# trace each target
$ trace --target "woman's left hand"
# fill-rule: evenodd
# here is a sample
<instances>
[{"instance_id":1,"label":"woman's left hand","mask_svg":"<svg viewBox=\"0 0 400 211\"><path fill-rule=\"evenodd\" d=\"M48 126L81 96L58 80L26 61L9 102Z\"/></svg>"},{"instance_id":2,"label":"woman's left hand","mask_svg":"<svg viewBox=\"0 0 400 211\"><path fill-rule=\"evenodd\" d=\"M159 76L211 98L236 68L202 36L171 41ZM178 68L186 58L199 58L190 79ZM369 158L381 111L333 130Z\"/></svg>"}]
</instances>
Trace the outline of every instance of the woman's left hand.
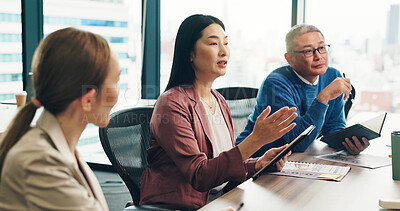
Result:
<instances>
[{"instance_id":1,"label":"woman's left hand","mask_svg":"<svg viewBox=\"0 0 400 211\"><path fill-rule=\"evenodd\" d=\"M272 148L265 153L261 158L260 156L255 165L256 172L257 171L259 170L266 165L278 154L285 148L287 147L287 144L283 146L278 148ZM282 170L282 169L287 161L287 155L288 157L291 153L291 150L290 152L277 162L276 163L275 167L271 170L275 170L279 171Z\"/></svg>"}]
</instances>

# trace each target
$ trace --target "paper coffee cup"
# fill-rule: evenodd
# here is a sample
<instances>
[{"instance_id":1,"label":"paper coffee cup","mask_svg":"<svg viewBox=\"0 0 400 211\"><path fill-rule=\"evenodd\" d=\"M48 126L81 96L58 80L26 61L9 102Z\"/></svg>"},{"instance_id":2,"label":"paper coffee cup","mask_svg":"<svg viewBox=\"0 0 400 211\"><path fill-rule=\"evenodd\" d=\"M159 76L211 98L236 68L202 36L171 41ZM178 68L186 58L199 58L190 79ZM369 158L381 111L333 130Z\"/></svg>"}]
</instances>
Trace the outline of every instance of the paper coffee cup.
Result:
<instances>
[{"instance_id":1,"label":"paper coffee cup","mask_svg":"<svg viewBox=\"0 0 400 211\"><path fill-rule=\"evenodd\" d=\"M23 91L15 93L16 103L18 108L19 107L24 106L26 103L27 93L26 91Z\"/></svg>"}]
</instances>

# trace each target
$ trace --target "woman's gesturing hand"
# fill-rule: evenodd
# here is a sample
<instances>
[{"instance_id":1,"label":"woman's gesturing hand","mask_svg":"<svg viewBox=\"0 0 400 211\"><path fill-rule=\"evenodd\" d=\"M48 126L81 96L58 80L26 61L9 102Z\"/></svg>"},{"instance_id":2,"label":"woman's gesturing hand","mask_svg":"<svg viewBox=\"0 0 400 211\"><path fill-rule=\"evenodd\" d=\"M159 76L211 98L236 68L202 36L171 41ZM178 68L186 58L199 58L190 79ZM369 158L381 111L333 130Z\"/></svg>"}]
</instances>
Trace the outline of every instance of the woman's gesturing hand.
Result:
<instances>
[{"instance_id":1,"label":"woman's gesturing hand","mask_svg":"<svg viewBox=\"0 0 400 211\"><path fill-rule=\"evenodd\" d=\"M266 144L270 143L281 137L286 133L294 128L296 124L291 122L297 117L296 108L294 107L290 108L284 107L269 116L272 107L268 106L259 116L256 121L255 125L251 134L242 142L238 146L242 156L242 159L245 160L251 156L255 152L260 148Z\"/></svg>"},{"instance_id":2,"label":"woman's gesturing hand","mask_svg":"<svg viewBox=\"0 0 400 211\"><path fill-rule=\"evenodd\" d=\"M269 105L259 116L256 121L253 131L251 135L255 139L253 139L260 147L264 145L272 142L281 137L289 131L295 127L296 123L289 124L297 117L296 108L294 107L290 108L284 107L280 109L274 113L270 115L271 108Z\"/></svg>"},{"instance_id":3,"label":"woman's gesturing hand","mask_svg":"<svg viewBox=\"0 0 400 211\"><path fill-rule=\"evenodd\" d=\"M263 167L267 164L277 155L284 149L288 146L287 144L283 146L278 148L272 148L265 153L264 154L264 155L257 160L255 167L256 171L260 170ZM286 154L283 158L276 162L275 167L272 169L270 170L274 170L281 171L287 161L287 157L291 154L291 150L288 154Z\"/></svg>"}]
</instances>

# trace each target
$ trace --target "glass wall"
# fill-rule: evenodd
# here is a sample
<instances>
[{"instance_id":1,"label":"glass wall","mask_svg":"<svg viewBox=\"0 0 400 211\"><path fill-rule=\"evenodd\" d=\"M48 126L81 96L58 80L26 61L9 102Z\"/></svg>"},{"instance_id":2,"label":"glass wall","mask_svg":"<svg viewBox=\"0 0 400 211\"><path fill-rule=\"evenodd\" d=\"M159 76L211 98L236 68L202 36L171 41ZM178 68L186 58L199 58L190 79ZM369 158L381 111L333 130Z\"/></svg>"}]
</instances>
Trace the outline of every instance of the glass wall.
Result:
<instances>
[{"instance_id":1,"label":"glass wall","mask_svg":"<svg viewBox=\"0 0 400 211\"><path fill-rule=\"evenodd\" d=\"M127 106L131 107L137 105L140 99L141 79L141 0L43 0L44 26L44 37L52 32L59 29L71 26L96 33L104 37L109 43L112 50L118 54L121 71L120 82L119 80L120 95L117 104L112 111L118 110ZM90 123L83 133L78 144L79 151L84 155L86 161L108 163L100 143L98 135L98 127Z\"/></svg>"},{"instance_id":2,"label":"glass wall","mask_svg":"<svg viewBox=\"0 0 400 211\"><path fill-rule=\"evenodd\" d=\"M370 1L354 0L350 1L306 0L305 22L317 26L324 33L327 43L331 45L330 56L330 65L345 73L352 81L357 93L356 98L350 113L350 117L362 111L380 112L384 111L400 113L400 77L396 77L400 70L400 0ZM216 80L213 88L232 86L240 86L259 87L266 76L273 70L286 63L284 58L285 48L284 38L291 26L292 1L236 0L199 1L189 0L167 0L161 1L161 66L160 91L163 92L168 81L173 57L174 40L180 23L188 16L197 13L214 15L224 22L231 52L226 75ZM71 26L98 33L108 40L112 49L118 54L121 66L120 97L114 110L137 105L141 98L141 13L142 9L141 0L43 0L44 24L44 36L58 29ZM14 92L22 89L21 0L0 0L0 93L0 102L14 101ZM84 154L103 153L99 142L97 126L89 125L82 135L79 146Z\"/></svg>"},{"instance_id":3,"label":"glass wall","mask_svg":"<svg viewBox=\"0 0 400 211\"><path fill-rule=\"evenodd\" d=\"M306 13L305 22L317 26L324 34L327 43L331 44L330 59L330 65L338 69L346 75L350 79L356 90L356 96L355 101L349 115L353 115L360 111L379 112L386 111L400 113L400 53L399 30L399 16L400 0L374 1L354 0L350 1L342 0L331 1L327 0L307 0L306 5Z\"/></svg>"},{"instance_id":4,"label":"glass wall","mask_svg":"<svg viewBox=\"0 0 400 211\"><path fill-rule=\"evenodd\" d=\"M14 93L23 89L22 78L22 44L21 5L21 1L0 0L0 39L0 102L15 102Z\"/></svg>"},{"instance_id":5,"label":"glass wall","mask_svg":"<svg viewBox=\"0 0 400 211\"><path fill-rule=\"evenodd\" d=\"M259 87L263 79L273 70L286 62L283 55L285 51L284 37L291 26L291 1L275 1L253 0L246 1L234 0L220 0L216 1L210 0L198 1L176 0L170 0L166 1L161 1L161 73L160 83L161 93L163 92L168 81L172 62L174 43L178 28L182 21L187 17L193 14L204 14L216 16L224 22L229 41L229 45L231 50L231 56L228 65L226 75L216 80L213 88L229 86L242 86Z\"/></svg>"}]
</instances>

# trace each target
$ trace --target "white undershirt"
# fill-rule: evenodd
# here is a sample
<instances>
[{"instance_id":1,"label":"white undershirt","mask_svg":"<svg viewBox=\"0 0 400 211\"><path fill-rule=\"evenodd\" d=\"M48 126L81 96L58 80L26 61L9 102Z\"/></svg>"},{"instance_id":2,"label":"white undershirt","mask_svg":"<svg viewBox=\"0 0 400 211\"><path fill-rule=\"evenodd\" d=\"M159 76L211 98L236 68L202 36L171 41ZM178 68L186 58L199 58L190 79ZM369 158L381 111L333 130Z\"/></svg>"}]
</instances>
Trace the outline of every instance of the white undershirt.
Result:
<instances>
[{"instance_id":1,"label":"white undershirt","mask_svg":"<svg viewBox=\"0 0 400 211\"><path fill-rule=\"evenodd\" d=\"M219 106L218 101L216 104L215 113L213 114L211 110L207 105L206 103L201 100L203 106L205 111L207 122L208 128L210 133L210 137L212 145L214 158L216 157L222 152L230 150L233 147L229 131L226 123ZM227 183L227 182L214 188L213 189L213 190L220 191Z\"/></svg>"},{"instance_id":2,"label":"white undershirt","mask_svg":"<svg viewBox=\"0 0 400 211\"><path fill-rule=\"evenodd\" d=\"M305 83L309 85L317 85L319 81L319 75L317 78L315 82L313 83L310 82L304 78L293 69L293 72Z\"/></svg>"}]
</instances>

